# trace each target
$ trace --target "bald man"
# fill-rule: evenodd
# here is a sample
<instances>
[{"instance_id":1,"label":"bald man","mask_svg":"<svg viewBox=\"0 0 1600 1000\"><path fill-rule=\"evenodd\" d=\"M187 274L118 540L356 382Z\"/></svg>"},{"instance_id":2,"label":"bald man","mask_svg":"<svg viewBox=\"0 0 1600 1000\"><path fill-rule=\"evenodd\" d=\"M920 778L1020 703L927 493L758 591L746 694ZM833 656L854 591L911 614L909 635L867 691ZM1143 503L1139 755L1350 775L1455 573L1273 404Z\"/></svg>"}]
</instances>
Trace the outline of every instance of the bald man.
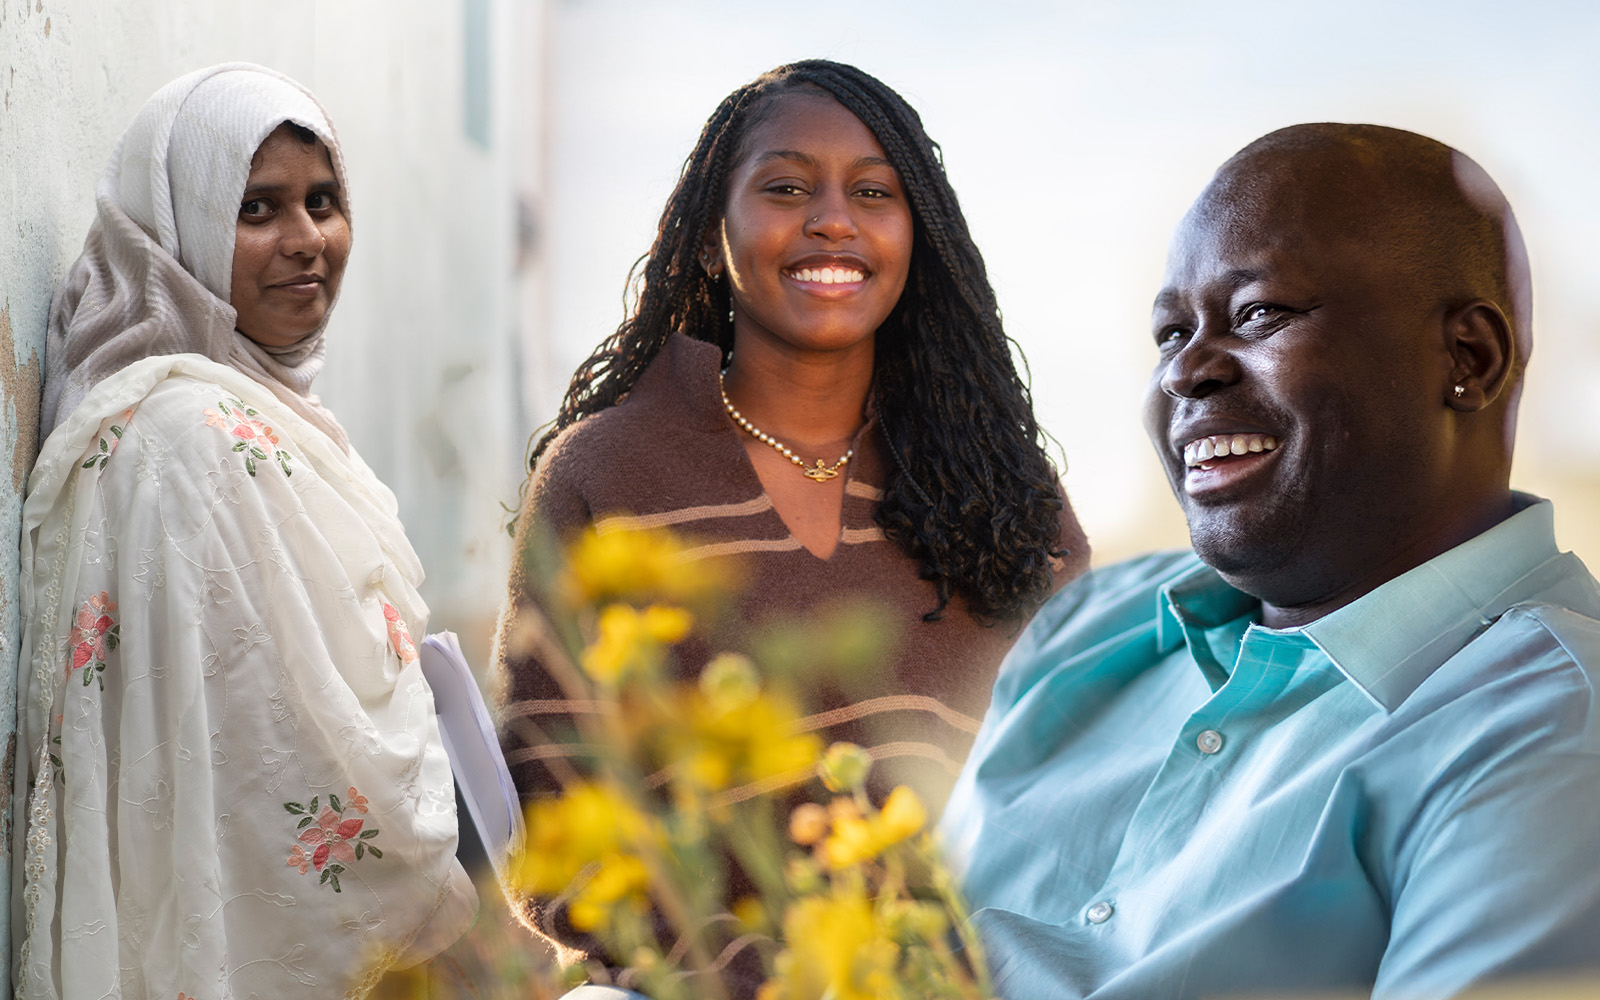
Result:
<instances>
[{"instance_id":1,"label":"bald man","mask_svg":"<svg viewBox=\"0 0 1600 1000\"><path fill-rule=\"evenodd\" d=\"M1578 559L1555 548L1550 504L1509 488L1517 399L1531 346L1529 281L1523 244L1506 201L1482 169L1459 152L1415 134L1372 126L1304 125L1269 134L1226 162L1178 227L1152 320L1156 363L1147 394L1146 425L1189 524L1194 552L1149 556L1092 573L1045 605L1002 669L990 710L944 821L1003 997L1171 998L1333 989L1388 998L1443 998L1500 978L1579 973L1600 990L1600 587Z\"/></svg>"}]
</instances>

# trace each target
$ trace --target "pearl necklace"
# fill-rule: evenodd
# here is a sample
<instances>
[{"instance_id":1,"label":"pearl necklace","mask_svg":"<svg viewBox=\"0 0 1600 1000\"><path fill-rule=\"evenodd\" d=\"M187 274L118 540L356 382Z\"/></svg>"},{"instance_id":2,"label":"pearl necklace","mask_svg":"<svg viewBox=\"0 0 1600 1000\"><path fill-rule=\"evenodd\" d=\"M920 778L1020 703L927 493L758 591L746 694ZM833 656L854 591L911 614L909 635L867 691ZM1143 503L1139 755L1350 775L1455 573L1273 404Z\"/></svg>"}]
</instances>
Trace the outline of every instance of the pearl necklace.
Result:
<instances>
[{"instance_id":1,"label":"pearl necklace","mask_svg":"<svg viewBox=\"0 0 1600 1000\"><path fill-rule=\"evenodd\" d=\"M852 447L830 467L825 466L821 458L817 459L814 466L810 467L789 448L776 439L757 428L736 409L727 396L722 375L719 371L719 387L724 405L730 417L743 429L757 439L770 446L799 467L807 478L819 483L836 478L853 456Z\"/></svg>"}]
</instances>

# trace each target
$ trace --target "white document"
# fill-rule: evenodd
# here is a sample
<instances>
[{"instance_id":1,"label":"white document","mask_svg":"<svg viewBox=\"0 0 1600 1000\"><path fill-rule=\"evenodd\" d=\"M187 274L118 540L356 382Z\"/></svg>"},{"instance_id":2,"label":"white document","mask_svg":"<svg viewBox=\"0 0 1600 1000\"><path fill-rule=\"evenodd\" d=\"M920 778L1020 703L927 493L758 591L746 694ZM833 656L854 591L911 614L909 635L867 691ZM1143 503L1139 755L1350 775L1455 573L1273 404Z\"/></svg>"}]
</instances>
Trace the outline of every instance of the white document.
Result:
<instances>
[{"instance_id":1,"label":"white document","mask_svg":"<svg viewBox=\"0 0 1600 1000\"><path fill-rule=\"evenodd\" d=\"M427 635L420 647L421 671L432 689L443 740L457 785L487 854L498 872L509 856L522 846L523 829L519 798L508 771L487 707L454 633L448 631Z\"/></svg>"}]
</instances>

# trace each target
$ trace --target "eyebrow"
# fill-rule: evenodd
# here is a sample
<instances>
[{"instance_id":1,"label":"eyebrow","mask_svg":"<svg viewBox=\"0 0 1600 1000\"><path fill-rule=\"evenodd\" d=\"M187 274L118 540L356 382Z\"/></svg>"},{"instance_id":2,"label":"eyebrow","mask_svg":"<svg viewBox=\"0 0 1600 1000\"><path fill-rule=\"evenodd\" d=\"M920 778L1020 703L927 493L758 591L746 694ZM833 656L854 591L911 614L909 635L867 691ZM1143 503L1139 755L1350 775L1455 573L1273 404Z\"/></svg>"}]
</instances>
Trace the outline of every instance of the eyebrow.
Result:
<instances>
[{"instance_id":1,"label":"eyebrow","mask_svg":"<svg viewBox=\"0 0 1600 1000\"><path fill-rule=\"evenodd\" d=\"M760 163L775 159L780 159L798 163L813 168L819 168L821 164L817 158L807 153L791 150L770 150L759 155L756 161ZM851 164L852 168L875 166L894 167L886 158L870 155L859 157Z\"/></svg>"},{"instance_id":2,"label":"eyebrow","mask_svg":"<svg viewBox=\"0 0 1600 1000\"><path fill-rule=\"evenodd\" d=\"M1260 270L1241 268L1229 270L1220 280L1235 290L1263 278L1264 272ZM1174 288L1164 288L1157 294L1151 309L1174 309L1180 305L1180 295Z\"/></svg>"},{"instance_id":3,"label":"eyebrow","mask_svg":"<svg viewBox=\"0 0 1600 1000\"><path fill-rule=\"evenodd\" d=\"M291 185L285 184L259 184L247 186L240 198L247 198L255 196L280 194L289 189ZM313 183L308 190L313 193L331 192L336 193L340 191L339 182L335 179Z\"/></svg>"}]
</instances>

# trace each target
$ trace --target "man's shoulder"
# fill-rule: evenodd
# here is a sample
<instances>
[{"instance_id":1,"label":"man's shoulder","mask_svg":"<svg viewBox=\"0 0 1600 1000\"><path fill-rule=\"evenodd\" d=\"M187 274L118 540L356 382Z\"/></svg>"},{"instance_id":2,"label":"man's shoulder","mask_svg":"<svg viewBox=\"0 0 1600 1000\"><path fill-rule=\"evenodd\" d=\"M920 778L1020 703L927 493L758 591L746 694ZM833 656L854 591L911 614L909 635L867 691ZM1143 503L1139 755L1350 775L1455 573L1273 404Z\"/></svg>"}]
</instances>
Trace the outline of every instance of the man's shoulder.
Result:
<instances>
[{"instance_id":1,"label":"man's shoulder","mask_svg":"<svg viewBox=\"0 0 1600 1000\"><path fill-rule=\"evenodd\" d=\"M1484 626L1417 688L1419 706L1481 688L1491 690L1496 711L1526 712L1526 698L1541 698L1566 709L1581 705L1592 716L1600 707L1600 585L1575 556L1564 554L1539 567L1525 595L1484 621ZM1574 688L1584 694L1574 699Z\"/></svg>"},{"instance_id":2,"label":"man's shoulder","mask_svg":"<svg viewBox=\"0 0 1600 1000\"><path fill-rule=\"evenodd\" d=\"M1503 727L1520 732L1537 722L1543 735L1538 742L1557 737L1575 737L1588 753L1600 753L1600 621L1585 609L1558 603L1526 602L1513 605L1418 688L1415 711L1445 710L1457 703L1471 704L1478 728L1493 731Z\"/></svg>"}]
</instances>

